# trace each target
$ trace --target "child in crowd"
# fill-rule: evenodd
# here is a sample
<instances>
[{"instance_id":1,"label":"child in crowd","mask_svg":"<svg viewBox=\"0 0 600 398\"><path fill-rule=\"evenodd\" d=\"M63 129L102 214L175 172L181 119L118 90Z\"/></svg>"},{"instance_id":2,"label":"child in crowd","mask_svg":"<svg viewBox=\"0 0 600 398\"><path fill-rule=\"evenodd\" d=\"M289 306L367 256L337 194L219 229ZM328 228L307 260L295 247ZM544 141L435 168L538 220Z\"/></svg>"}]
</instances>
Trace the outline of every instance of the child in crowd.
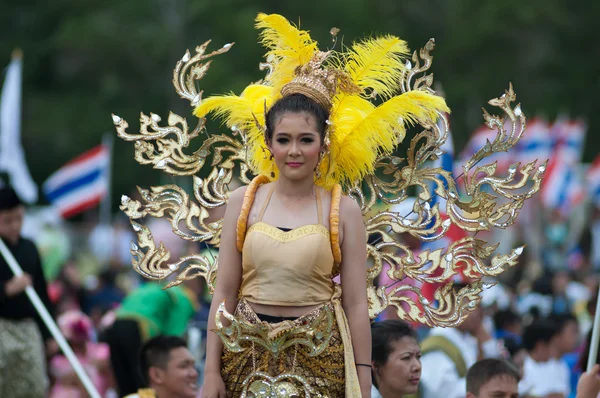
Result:
<instances>
[{"instance_id":1,"label":"child in crowd","mask_svg":"<svg viewBox=\"0 0 600 398\"><path fill-rule=\"evenodd\" d=\"M108 345L94 342L95 338L92 323L86 315L79 311L72 310L64 313L58 319L58 324L61 332L68 341L78 359L88 374L99 393L104 397L109 387L111 376ZM56 379L49 398L82 398L88 396L77 375L64 355L57 355L50 362L51 376Z\"/></svg>"}]
</instances>

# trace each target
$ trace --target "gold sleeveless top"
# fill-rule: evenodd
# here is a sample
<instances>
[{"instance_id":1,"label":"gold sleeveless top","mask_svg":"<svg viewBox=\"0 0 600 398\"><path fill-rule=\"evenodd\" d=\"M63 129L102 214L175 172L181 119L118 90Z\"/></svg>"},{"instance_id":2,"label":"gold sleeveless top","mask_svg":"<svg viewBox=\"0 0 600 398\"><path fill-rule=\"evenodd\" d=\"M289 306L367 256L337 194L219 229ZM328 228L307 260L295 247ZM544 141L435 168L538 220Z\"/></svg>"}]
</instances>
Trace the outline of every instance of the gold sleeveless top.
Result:
<instances>
[{"instance_id":1,"label":"gold sleeveless top","mask_svg":"<svg viewBox=\"0 0 600 398\"><path fill-rule=\"evenodd\" d=\"M316 224L309 224L286 231L261 221L275 189L272 187L260 211L257 222L247 229L247 218L257 188L263 180L257 177L247 189L238 224L238 248L242 254L242 282L240 290L240 296L253 303L269 305L296 306L317 305L332 299L334 292L334 283L332 279L337 275L340 256L338 237L340 189L333 189L330 217L331 232L323 224L320 192L316 189L316 199L318 219Z\"/></svg>"}]
</instances>

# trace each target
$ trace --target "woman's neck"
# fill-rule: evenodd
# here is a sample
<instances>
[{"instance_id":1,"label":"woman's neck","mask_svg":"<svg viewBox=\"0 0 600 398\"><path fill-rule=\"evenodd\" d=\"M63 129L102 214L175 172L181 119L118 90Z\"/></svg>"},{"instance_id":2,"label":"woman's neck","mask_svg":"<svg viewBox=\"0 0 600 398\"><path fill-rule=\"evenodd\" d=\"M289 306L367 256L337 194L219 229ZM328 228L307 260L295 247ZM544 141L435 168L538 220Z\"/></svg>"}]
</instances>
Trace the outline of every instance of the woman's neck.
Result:
<instances>
[{"instance_id":1,"label":"woman's neck","mask_svg":"<svg viewBox=\"0 0 600 398\"><path fill-rule=\"evenodd\" d=\"M293 198L303 198L310 197L314 195L314 190L315 186L313 178L312 177L301 180L291 180L281 177L274 182L275 186L275 191L280 197Z\"/></svg>"},{"instance_id":2,"label":"woman's neck","mask_svg":"<svg viewBox=\"0 0 600 398\"><path fill-rule=\"evenodd\" d=\"M396 391L394 391L386 386L384 382L384 386L380 384L378 390L380 394L383 398L401 398L405 396L407 394L403 394Z\"/></svg>"}]
</instances>

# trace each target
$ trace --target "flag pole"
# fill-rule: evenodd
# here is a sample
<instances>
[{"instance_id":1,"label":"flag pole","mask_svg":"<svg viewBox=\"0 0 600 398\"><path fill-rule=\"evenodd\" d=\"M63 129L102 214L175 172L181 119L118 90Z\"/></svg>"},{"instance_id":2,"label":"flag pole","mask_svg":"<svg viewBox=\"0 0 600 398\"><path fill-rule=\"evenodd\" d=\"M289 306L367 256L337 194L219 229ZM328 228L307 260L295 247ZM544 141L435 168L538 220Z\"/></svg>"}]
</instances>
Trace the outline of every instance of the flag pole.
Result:
<instances>
[{"instance_id":1,"label":"flag pole","mask_svg":"<svg viewBox=\"0 0 600 398\"><path fill-rule=\"evenodd\" d=\"M598 349L600 341L600 285L599 288L596 305L596 310L595 310L593 326L589 352L588 355L588 360L586 370L588 372L590 372L592 368L596 363L597 359Z\"/></svg>"},{"instance_id":2,"label":"flag pole","mask_svg":"<svg viewBox=\"0 0 600 398\"><path fill-rule=\"evenodd\" d=\"M50 332L69 361L75 372L81 381L84 387L91 398L102 398L94 386L91 380L83 368L46 308L35 290L31 286L27 286L25 290L26 294ZM22 269L2 239L0 239L0 252L8 264L15 276L20 276L24 274Z\"/></svg>"},{"instance_id":3,"label":"flag pole","mask_svg":"<svg viewBox=\"0 0 600 398\"><path fill-rule=\"evenodd\" d=\"M105 199L101 202L100 211L100 222L107 226L111 226L111 209L112 187L112 169L113 151L114 139L113 134L109 133L105 133L102 138L102 144L107 150L109 155L108 164L106 170L107 189Z\"/></svg>"},{"instance_id":4,"label":"flag pole","mask_svg":"<svg viewBox=\"0 0 600 398\"><path fill-rule=\"evenodd\" d=\"M113 153L114 139L113 134L107 132L102 135L102 144L106 149L108 153L108 162L106 168L106 194L100 205L100 210L99 225L103 234L105 234L105 242L108 242L108 249L111 257L114 250L114 243L112 225L111 209L112 187L112 169ZM110 268L110 263L103 265Z\"/></svg>"}]
</instances>

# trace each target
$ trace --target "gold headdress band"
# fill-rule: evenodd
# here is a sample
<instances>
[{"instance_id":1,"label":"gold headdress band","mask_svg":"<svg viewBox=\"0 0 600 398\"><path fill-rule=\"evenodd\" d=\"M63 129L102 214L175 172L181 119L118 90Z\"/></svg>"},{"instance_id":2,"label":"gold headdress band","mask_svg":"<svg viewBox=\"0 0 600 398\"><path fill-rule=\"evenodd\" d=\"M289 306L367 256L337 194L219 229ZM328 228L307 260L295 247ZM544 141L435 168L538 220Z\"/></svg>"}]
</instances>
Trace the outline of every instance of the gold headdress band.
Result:
<instances>
[{"instance_id":1,"label":"gold headdress band","mask_svg":"<svg viewBox=\"0 0 600 398\"><path fill-rule=\"evenodd\" d=\"M349 76L342 71L336 69L323 67L323 63L332 52L318 52L307 64L298 66L294 72L295 77L281 89L281 95L284 97L294 94L302 94L324 107L327 111L331 111L332 99L336 93L338 88L345 93L353 94L357 94L361 92L360 88L351 82Z\"/></svg>"}]
</instances>

